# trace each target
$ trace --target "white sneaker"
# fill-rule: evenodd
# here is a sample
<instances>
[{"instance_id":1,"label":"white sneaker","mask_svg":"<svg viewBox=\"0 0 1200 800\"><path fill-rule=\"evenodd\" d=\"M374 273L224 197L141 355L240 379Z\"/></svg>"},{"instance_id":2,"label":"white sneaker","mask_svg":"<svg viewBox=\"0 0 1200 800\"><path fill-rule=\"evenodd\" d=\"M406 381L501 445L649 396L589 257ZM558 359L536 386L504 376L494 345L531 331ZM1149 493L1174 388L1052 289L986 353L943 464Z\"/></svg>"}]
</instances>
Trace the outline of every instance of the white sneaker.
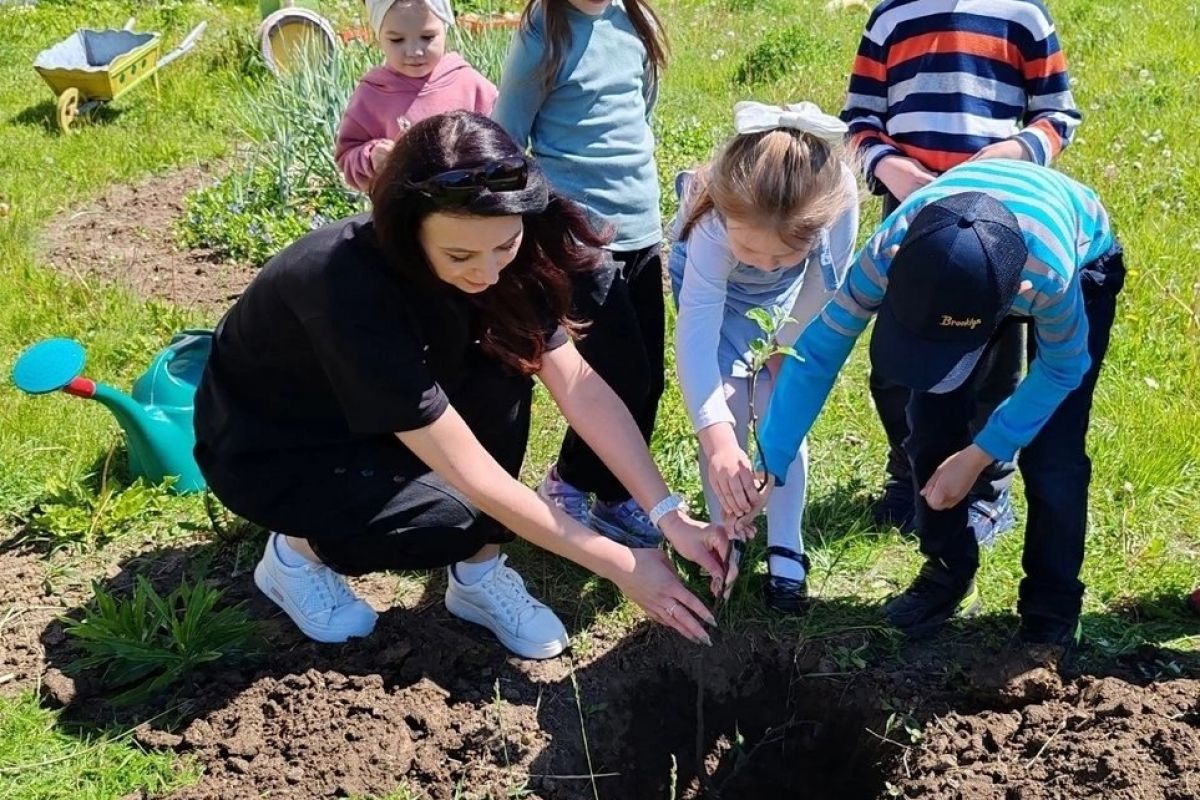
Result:
<instances>
[{"instance_id":1,"label":"white sneaker","mask_svg":"<svg viewBox=\"0 0 1200 800\"><path fill-rule=\"evenodd\" d=\"M255 568L254 579L258 588L284 610L306 636L320 642L341 643L352 637L364 637L372 633L378 615L367 603L355 595L342 576L323 564L313 562L299 567L288 566L279 557L276 547L277 534L271 532L262 558Z\"/></svg>"},{"instance_id":2,"label":"white sneaker","mask_svg":"<svg viewBox=\"0 0 1200 800\"><path fill-rule=\"evenodd\" d=\"M564 626L551 609L530 596L522 579L516 571L506 566L506 556L501 555L493 569L475 584L466 585L458 581L451 567L445 600L447 609L457 617L485 627L492 631L509 650L525 658L542 659L554 657L561 653L568 644L568 637Z\"/></svg>"}]
</instances>

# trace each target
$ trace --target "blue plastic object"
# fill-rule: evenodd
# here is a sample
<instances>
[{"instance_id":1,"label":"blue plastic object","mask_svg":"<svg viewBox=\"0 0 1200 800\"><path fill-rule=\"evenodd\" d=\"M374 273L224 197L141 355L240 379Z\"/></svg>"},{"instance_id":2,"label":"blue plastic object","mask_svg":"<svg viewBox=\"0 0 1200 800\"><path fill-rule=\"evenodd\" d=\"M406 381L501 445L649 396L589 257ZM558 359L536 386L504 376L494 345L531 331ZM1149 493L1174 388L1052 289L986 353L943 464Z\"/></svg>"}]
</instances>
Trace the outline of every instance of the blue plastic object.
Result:
<instances>
[{"instance_id":1,"label":"blue plastic object","mask_svg":"<svg viewBox=\"0 0 1200 800\"><path fill-rule=\"evenodd\" d=\"M83 347L70 339L52 339L34 345L19 358L12 371L13 382L26 393L43 394L57 390L99 402L111 411L125 433L131 474L158 484L167 478L173 478L172 489L180 493L202 491L206 484L192 454L195 441L192 421L195 392L211 350L212 332L195 330L177 334L166 348L157 354L147 370L134 384L131 396L108 385L80 377L85 358Z\"/></svg>"},{"instance_id":2,"label":"blue plastic object","mask_svg":"<svg viewBox=\"0 0 1200 800\"><path fill-rule=\"evenodd\" d=\"M32 394L43 394L63 389L82 372L86 358L84 348L76 341L64 338L55 338L40 342L26 349L17 360L12 369L12 380L22 391Z\"/></svg>"}]
</instances>

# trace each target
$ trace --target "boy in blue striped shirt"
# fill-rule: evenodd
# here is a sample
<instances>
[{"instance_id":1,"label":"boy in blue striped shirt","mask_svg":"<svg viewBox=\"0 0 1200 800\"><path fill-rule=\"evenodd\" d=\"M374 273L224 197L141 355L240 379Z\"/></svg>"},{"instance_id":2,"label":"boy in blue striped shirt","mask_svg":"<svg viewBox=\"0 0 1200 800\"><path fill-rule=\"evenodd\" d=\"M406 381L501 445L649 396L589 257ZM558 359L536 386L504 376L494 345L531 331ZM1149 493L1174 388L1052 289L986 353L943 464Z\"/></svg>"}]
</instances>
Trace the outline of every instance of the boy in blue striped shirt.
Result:
<instances>
[{"instance_id":1,"label":"boy in blue striped shirt","mask_svg":"<svg viewBox=\"0 0 1200 800\"><path fill-rule=\"evenodd\" d=\"M931 634L955 613L979 608L974 581L980 553L967 521L967 495L982 470L995 460L1013 460L1019 450L1028 508L1019 610L1025 641L1068 645L1076 639L1083 589L1079 576L1083 558L1090 467L1085 441L1094 391L1124 277L1123 259L1103 207L1090 189L1046 167L1023 161L987 160L962 164L908 197L865 244L840 291L797 341L798 359L788 359L780 373L761 432L764 466L778 484L819 412L858 336L877 317L870 350L873 369L912 392L907 411L911 429L905 444L917 495L916 527L926 563L908 590L886 603L885 613L894 625L913 638ZM1028 375L972 438L970 429L978 394L972 378L1007 325L1021 317L1032 320Z\"/></svg>"}]
</instances>

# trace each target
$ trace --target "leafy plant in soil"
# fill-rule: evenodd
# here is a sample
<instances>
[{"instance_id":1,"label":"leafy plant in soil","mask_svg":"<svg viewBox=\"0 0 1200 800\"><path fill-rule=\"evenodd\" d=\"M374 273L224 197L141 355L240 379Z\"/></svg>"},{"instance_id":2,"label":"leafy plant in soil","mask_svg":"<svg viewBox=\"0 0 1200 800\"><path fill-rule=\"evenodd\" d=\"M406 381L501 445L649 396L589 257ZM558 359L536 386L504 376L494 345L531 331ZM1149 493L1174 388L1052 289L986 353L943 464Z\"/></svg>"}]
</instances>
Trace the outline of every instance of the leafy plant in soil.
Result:
<instances>
[{"instance_id":1,"label":"leafy plant in soil","mask_svg":"<svg viewBox=\"0 0 1200 800\"><path fill-rule=\"evenodd\" d=\"M207 586L202 579L184 580L164 598L144 576L138 575L131 597L118 598L98 584L93 584L95 599L81 620L65 620L66 633L74 639L85 655L71 665L74 670L98 669L107 688L121 691L110 700L115 705L136 703L190 678L195 669L223 658L253 652L258 625L247 615L242 604L220 607L224 591Z\"/></svg>"},{"instance_id":2,"label":"leafy plant in soil","mask_svg":"<svg viewBox=\"0 0 1200 800\"><path fill-rule=\"evenodd\" d=\"M757 406L757 392L759 380L771 359L777 356L799 357L793 347L779 343L778 338L784 326L795 321L783 308L776 306L769 309L753 308L746 312L746 317L756 323L763 334L750 342L750 358L747 366L750 376L748 393L749 417L748 423L749 433L748 439L752 452L748 453L756 462L761 460L762 448L758 430L759 416ZM756 488L760 493L767 488L768 479L765 474L756 480ZM737 542L729 554L731 559L739 558L743 548ZM717 603L718 612L722 601L719 596Z\"/></svg>"},{"instance_id":3,"label":"leafy plant in soil","mask_svg":"<svg viewBox=\"0 0 1200 800\"><path fill-rule=\"evenodd\" d=\"M185 212L177 234L186 247L207 247L227 258L260 264L305 233L328 222L366 209L363 196L345 186L334 156L334 145L340 120L359 77L374 65L376 55L367 47L353 43L337 50L332 58L314 57L282 79L272 78L254 93L253 99L239 106L249 109L240 123L250 144L243 164L213 185L193 192L185 200Z\"/></svg>"},{"instance_id":4,"label":"leafy plant in soil","mask_svg":"<svg viewBox=\"0 0 1200 800\"><path fill-rule=\"evenodd\" d=\"M45 497L35 509L25 530L25 540L49 543L51 550L65 549L92 550L134 530L145 530L150 523L161 518L170 506L169 496L163 488L148 484L141 478L126 488L120 489L105 481L97 492L78 482L56 482L51 484Z\"/></svg>"},{"instance_id":5,"label":"leafy plant in soil","mask_svg":"<svg viewBox=\"0 0 1200 800\"><path fill-rule=\"evenodd\" d=\"M769 310L762 308L751 308L745 316L757 324L763 335L752 340L750 344L748 404L749 408L749 442L754 452L748 454L754 459L761 459L762 449L758 431L758 413L756 403L756 395L759 379L772 358L776 356L799 357L793 347L779 343L779 334L784 326L795 321L783 308L776 306ZM697 660L695 713L696 717L696 745L697 775L704 775L705 745L704 699L706 667L705 648L701 648ZM743 549L740 542L735 542L729 553L725 572L739 560ZM714 617L719 615L724 601L724 585L721 581L714 609ZM756 479L756 488L760 492L767 488L768 479L765 475Z\"/></svg>"}]
</instances>

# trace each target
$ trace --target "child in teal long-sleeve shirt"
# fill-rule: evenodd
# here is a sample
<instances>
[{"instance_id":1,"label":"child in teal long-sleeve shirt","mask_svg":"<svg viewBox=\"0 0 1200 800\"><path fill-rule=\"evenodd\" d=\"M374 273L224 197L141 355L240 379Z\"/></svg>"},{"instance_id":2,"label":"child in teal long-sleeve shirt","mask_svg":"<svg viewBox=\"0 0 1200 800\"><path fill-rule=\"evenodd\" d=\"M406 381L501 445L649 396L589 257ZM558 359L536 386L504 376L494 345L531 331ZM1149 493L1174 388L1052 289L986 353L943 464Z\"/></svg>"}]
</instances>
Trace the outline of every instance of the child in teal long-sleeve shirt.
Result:
<instances>
[{"instance_id":1,"label":"child in teal long-sleeve shirt","mask_svg":"<svg viewBox=\"0 0 1200 800\"><path fill-rule=\"evenodd\" d=\"M649 121L666 55L661 23L644 0L531 0L526 8L503 71L494 119L522 146L533 154L555 189L585 207L596 229L609 231L612 264L575 289L574 315L591 323L578 349L623 400L649 442L664 384L665 317L660 248L662 233L654 140ZM613 539L635 546L656 546L662 537L612 473L573 431L567 431L557 463L540 486L541 495L584 524Z\"/></svg>"}]
</instances>

